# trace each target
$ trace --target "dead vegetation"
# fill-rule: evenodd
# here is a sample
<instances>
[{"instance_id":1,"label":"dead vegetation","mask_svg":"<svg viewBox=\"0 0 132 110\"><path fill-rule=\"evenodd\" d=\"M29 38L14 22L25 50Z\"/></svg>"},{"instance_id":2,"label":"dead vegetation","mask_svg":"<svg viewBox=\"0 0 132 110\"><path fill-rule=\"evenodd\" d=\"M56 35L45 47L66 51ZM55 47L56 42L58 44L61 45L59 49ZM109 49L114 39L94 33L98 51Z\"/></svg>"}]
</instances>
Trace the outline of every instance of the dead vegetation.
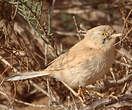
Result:
<instances>
[{"instance_id":1,"label":"dead vegetation","mask_svg":"<svg viewBox=\"0 0 132 110\"><path fill-rule=\"evenodd\" d=\"M108 0L88 0L46 0L40 1L42 0L34 1L36 0L31 0L27 2L27 0L0 0L0 73L0 110L51 110L76 110L107 110L111 109L116 110L128 110L132 109L132 81L131 83L132 75L132 0ZM88 29L103 24L107 24L112 26L117 32L121 32L125 35L119 41L117 46L118 50L118 55L116 59L115 63L108 74L104 77L104 81L99 81L91 87L101 93L108 95L113 95L117 97L117 99L114 98L102 97L97 96L97 94L85 93L82 90L82 95L85 101L86 106L82 106L78 99L71 94L65 86L55 79L47 77L41 78L37 78L30 80L14 82L5 82L6 77L10 76L18 72L35 71L42 70L47 67L50 62L58 56L67 50L81 39L82 39L77 31L81 29Z\"/></svg>"}]
</instances>

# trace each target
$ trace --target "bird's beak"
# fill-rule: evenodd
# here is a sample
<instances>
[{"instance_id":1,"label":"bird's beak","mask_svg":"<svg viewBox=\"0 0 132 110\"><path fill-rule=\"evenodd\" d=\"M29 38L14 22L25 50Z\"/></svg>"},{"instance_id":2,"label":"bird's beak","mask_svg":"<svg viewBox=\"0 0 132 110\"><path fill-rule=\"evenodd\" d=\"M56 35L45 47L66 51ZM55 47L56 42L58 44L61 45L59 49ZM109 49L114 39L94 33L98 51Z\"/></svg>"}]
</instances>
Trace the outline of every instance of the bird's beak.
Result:
<instances>
[{"instance_id":1,"label":"bird's beak","mask_svg":"<svg viewBox=\"0 0 132 110\"><path fill-rule=\"evenodd\" d=\"M120 33L116 34L112 34L111 37L112 38L122 37L121 36L123 35Z\"/></svg>"}]
</instances>

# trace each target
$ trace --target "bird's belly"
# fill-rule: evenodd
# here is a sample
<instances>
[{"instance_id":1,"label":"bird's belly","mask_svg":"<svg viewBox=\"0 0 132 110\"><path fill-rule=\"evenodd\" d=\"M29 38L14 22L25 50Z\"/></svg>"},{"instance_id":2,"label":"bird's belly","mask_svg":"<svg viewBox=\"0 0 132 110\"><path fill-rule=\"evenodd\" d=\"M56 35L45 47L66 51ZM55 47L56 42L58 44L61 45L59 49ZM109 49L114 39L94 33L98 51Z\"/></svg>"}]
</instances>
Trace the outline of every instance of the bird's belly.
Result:
<instances>
[{"instance_id":1,"label":"bird's belly","mask_svg":"<svg viewBox=\"0 0 132 110\"><path fill-rule=\"evenodd\" d=\"M87 71L83 74L85 74L83 77L82 75L83 79L85 79L83 83L85 83L85 85L91 84L94 83L102 77L104 76L104 74L108 72L113 63L115 58L114 54L110 54L112 55L109 55L109 58L105 56L105 57L101 59L103 60L95 60L90 64L88 64L87 69Z\"/></svg>"},{"instance_id":2,"label":"bird's belly","mask_svg":"<svg viewBox=\"0 0 132 110\"><path fill-rule=\"evenodd\" d=\"M88 85L93 83L97 80L101 78L107 71L108 73L109 68L111 67L114 60L114 56L112 55L110 56L109 54L110 57L109 58L105 56L104 58L96 58L90 62L89 61L85 61L85 64L84 62L77 65L75 65L72 67L68 67L63 70L58 72L59 73L54 72L53 76L57 79L61 81L63 81L69 85L70 87L75 88L81 86L83 86Z\"/></svg>"},{"instance_id":3,"label":"bird's belly","mask_svg":"<svg viewBox=\"0 0 132 110\"><path fill-rule=\"evenodd\" d=\"M108 72L110 67L111 67L114 60L114 56L111 58L105 59L97 61L96 60L90 63L83 65L82 65L76 69L76 72L74 68L74 70L73 74L71 71L72 75L71 80L68 81L69 86L73 87L82 86L88 85L94 83L102 77L104 76L104 74Z\"/></svg>"}]
</instances>

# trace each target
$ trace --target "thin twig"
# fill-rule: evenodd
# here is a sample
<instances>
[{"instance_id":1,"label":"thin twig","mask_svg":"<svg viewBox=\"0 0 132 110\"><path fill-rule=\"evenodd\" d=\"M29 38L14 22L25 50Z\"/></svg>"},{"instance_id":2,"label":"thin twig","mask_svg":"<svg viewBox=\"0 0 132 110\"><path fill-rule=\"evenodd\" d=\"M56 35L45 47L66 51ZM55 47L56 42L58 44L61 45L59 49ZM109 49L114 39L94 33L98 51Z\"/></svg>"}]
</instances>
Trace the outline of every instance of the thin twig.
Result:
<instances>
[{"instance_id":1,"label":"thin twig","mask_svg":"<svg viewBox=\"0 0 132 110\"><path fill-rule=\"evenodd\" d=\"M8 64L8 60L7 62L2 56L0 56L0 60L6 65L10 67L12 69L13 69L14 72L18 72L17 69L15 69L9 62Z\"/></svg>"},{"instance_id":2,"label":"thin twig","mask_svg":"<svg viewBox=\"0 0 132 110\"><path fill-rule=\"evenodd\" d=\"M79 30L77 24L75 17L74 15L73 18L76 29L77 33L79 33ZM80 34L78 34L78 39L81 40Z\"/></svg>"},{"instance_id":3,"label":"thin twig","mask_svg":"<svg viewBox=\"0 0 132 110\"><path fill-rule=\"evenodd\" d=\"M0 60L5 64L10 67L14 70L14 72L18 74L19 73L17 69L13 67L10 63L7 62L9 61L7 61L3 58L0 56ZM38 86L36 85L38 84L36 84L32 81L29 82L36 88L49 97L50 95L48 93ZM10 100L10 102L11 102L11 101Z\"/></svg>"},{"instance_id":4,"label":"thin twig","mask_svg":"<svg viewBox=\"0 0 132 110\"><path fill-rule=\"evenodd\" d=\"M44 90L39 86L32 81L30 80L29 82L38 90L40 91L47 96L50 97L50 94Z\"/></svg>"},{"instance_id":5,"label":"thin twig","mask_svg":"<svg viewBox=\"0 0 132 110\"><path fill-rule=\"evenodd\" d=\"M121 62L116 60L115 62L121 65L126 66L129 68L132 67L132 65L131 65L124 63Z\"/></svg>"},{"instance_id":6,"label":"thin twig","mask_svg":"<svg viewBox=\"0 0 132 110\"><path fill-rule=\"evenodd\" d=\"M116 81L114 80L109 80L105 81L106 85L115 86L117 86L123 84L128 81L132 79L132 73L128 75L123 77L122 79Z\"/></svg>"},{"instance_id":7,"label":"thin twig","mask_svg":"<svg viewBox=\"0 0 132 110\"><path fill-rule=\"evenodd\" d=\"M132 106L132 102L131 104L132 100L132 95L130 94L123 94L125 95L121 95L117 97L119 99L117 100L118 99L113 99L107 98L94 101L89 105L87 106L82 107L80 110L97 110L95 109L100 110L102 106L103 108L105 105L105 109L109 109L107 108L111 109L108 107L119 107L120 108L126 106Z\"/></svg>"},{"instance_id":8,"label":"thin twig","mask_svg":"<svg viewBox=\"0 0 132 110\"><path fill-rule=\"evenodd\" d=\"M122 48L119 50L116 51L118 52L122 55L125 56L132 61L132 56L128 51L123 48Z\"/></svg>"}]
</instances>

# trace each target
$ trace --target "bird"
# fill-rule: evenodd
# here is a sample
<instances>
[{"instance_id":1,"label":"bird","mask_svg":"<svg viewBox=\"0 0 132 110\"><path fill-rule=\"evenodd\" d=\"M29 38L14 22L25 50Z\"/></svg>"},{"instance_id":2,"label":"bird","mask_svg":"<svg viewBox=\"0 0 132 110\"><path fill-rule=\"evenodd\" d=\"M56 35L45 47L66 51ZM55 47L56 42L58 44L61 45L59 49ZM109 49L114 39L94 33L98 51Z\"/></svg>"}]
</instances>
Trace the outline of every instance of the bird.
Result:
<instances>
[{"instance_id":1,"label":"bird","mask_svg":"<svg viewBox=\"0 0 132 110\"><path fill-rule=\"evenodd\" d=\"M116 38L121 36L121 33L115 33L115 31L111 26L107 25L100 25L86 31L82 40L77 43L66 52L58 57L50 63L48 67L45 69L41 71L34 71L21 73L19 72L15 75L7 78L7 81L13 81L24 80L33 78L37 77L48 76L46 75L53 77L62 82L72 91L75 87L76 88L80 86L83 87L94 83L98 80L100 79L107 73L114 62L116 55L116 49L114 44L116 43Z\"/></svg>"}]
</instances>

